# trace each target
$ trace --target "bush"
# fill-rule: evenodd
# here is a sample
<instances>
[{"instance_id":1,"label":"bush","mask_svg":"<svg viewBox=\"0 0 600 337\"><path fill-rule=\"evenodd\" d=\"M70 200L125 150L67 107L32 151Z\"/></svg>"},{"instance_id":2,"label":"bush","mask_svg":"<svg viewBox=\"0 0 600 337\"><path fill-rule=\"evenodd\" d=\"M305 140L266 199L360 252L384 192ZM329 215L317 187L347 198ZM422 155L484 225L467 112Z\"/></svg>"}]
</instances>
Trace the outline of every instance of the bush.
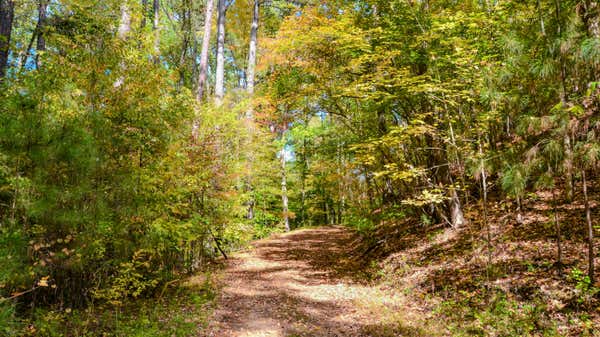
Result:
<instances>
[{"instance_id":1,"label":"bush","mask_svg":"<svg viewBox=\"0 0 600 337\"><path fill-rule=\"evenodd\" d=\"M280 221L280 217L272 213L260 211L257 211L253 220L253 239L259 239L267 237L272 234L278 232L282 232L281 228L278 228L277 225Z\"/></svg>"},{"instance_id":2,"label":"bush","mask_svg":"<svg viewBox=\"0 0 600 337\"><path fill-rule=\"evenodd\" d=\"M499 292L492 295L493 297L488 301L476 294L462 292L460 300L451 300L443 302L438 311L448 317L451 322L450 329L455 336L502 336L506 337L519 336L555 336L559 335L546 313L545 305L540 301L522 303L508 299L504 293Z\"/></svg>"},{"instance_id":3,"label":"bush","mask_svg":"<svg viewBox=\"0 0 600 337\"><path fill-rule=\"evenodd\" d=\"M588 275L578 268L571 269L570 278L575 284L575 292L577 299L578 304L582 305L586 308L590 308L594 300L595 296L600 293L600 288L596 287L592 284L590 279Z\"/></svg>"},{"instance_id":4,"label":"bush","mask_svg":"<svg viewBox=\"0 0 600 337\"><path fill-rule=\"evenodd\" d=\"M15 315L15 309L13 305L8 301L0 301L0 336L16 336L21 327L21 324Z\"/></svg>"}]
</instances>

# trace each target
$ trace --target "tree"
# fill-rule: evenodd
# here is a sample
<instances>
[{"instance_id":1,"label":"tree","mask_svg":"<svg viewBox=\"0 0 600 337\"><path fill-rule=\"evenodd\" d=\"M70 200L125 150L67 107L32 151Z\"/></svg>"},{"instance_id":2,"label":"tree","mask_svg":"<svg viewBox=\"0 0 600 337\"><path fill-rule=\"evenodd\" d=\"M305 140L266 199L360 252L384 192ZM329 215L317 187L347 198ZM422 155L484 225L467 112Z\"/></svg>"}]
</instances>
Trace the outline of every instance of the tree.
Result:
<instances>
[{"instance_id":1,"label":"tree","mask_svg":"<svg viewBox=\"0 0 600 337\"><path fill-rule=\"evenodd\" d=\"M8 66L11 42L11 38L13 26L14 13L14 9L15 5L13 0L0 0L0 81L5 77L7 72Z\"/></svg>"},{"instance_id":2,"label":"tree","mask_svg":"<svg viewBox=\"0 0 600 337\"><path fill-rule=\"evenodd\" d=\"M125 40L131 31L131 14L129 6L126 1L121 4L120 9L120 14L121 14L119 23L118 32L118 37L123 40Z\"/></svg>"},{"instance_id":3,"label":"tree","mask_svg":"<svg viewBox=\"0 0 600 337\"><path fill-rule=\"evenodd\" d=\"M199 72L199 76L197 86L197 94L196 96L198 101L202 100L206 90L207 82L208 60L210 44L211 29L212 15L214 7L214 0L207 0L206 5L205 11L204 28L201 51L200 58Z\"/></svg>"},{"instance_id":4,"label":"tree","mask_svg":"<svg viewBox=\"0 0 600 337\"><path fill-rule=\"evenodd\" d=\"M216 54L215 87L215 103L218 107L222 104L225 91L224 85L225 67L225 32L226 10L227 12L226 0L217 0L217 39Z\"/></svg>"},{"instance_id":5,"label":"tree","mask_svg":"<svg viewBox=\"0 0 600 337\"><path fill-rule=\"evenodd\" d=\"M515 164L510 166L509 166L503 174L502 181L502 187L504 191L508 193L508 195L516 199L517 205L517 213L516 220L518 224L523 224L522 209L522 201L523 197L527 184L527 174L526 169L523 165Z\"/></svg>"},{"instance_id":6,"label":"tree","mask_svg":"<svg viewBox=\"0 0 600 337\"><path fill-rule=\"evenodd\" d=\"M286 157L285 134L286 130L284 130L282 134L283 145L280 153L281 169L281 187L282 209L282 213L284 224L285 231L288 232L290 231L290 223L289 208L288 193L287 182L288 184L287 175L287 169L286 164L287 160Z\"/></svg>"},{"instance_id":7,"label":"tree","mask_svg":"<svg viewBox=\"0 0 600 337\"><path fill-rule=\"evenodd\" d=\"M48 0L39 0L38 9L38 26L39 34L37 39L36 60L36 64L39 69L40 65L40 52L44 52L46 49L46 45L45 34L44 30L46 29L47 14Z\"/></svg>"},{"instance_id":8,"label":"tree","mask_svg":"<svg viewBox=\"0 0 600 337\"><path fill-rule=\"evenodd\" d=\"M259 23L259 19L260 11L259 13L260 0L254 0L252 8L252 20L250 36L248 57L248 61L246 73L247 91L250 95L253 95L255 86L255 74L257 51L257 42ZM252 118L251 117L252 112L250 108L248 118Z\"/></svg>"},{"instance_id":9,"label":"tree","mask_svg":"<svg viewBox=\"0 0 600 337\"><path fill-rule=\"evenodd\" d=\"M155 36L154 39L154 48L155 58L159 59L158 58L160 53L160 26L159 28L160 22L160 0L153 0L153 25L152 27L154 31Z\"/></svg>"},{"instance_id":10,"label":"tree","mask_svg":"<svg viewBox=\"0 0 600 337\"><path fill-rule=\"evenodd\" d=\"M575 145L582 181L582 187L584 207L587 241L588 275L591 285L595 285L595 264L594 239L595 239L593 222L592 219L590 202L588 192L588 176L587 174L589 170L597 169L600 165L600 144L596 132L590 130L589 125L594 122L589 121L595 113L589 110L582 118L582 127L579 131L579 140ZM583 106L579 111L583 112Z\"/></svg>"}]
</instances>

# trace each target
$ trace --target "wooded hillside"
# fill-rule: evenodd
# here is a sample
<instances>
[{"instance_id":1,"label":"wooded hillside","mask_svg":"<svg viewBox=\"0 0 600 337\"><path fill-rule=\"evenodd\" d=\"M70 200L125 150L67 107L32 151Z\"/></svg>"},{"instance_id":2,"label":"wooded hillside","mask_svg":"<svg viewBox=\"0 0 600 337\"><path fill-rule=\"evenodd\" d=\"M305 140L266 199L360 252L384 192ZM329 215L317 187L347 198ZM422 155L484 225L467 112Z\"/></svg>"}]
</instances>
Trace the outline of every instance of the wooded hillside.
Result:
<instances>
[{"instance_id":1,"label":"wooded hillside","mask_svg":"<svg viewBox=\"0 0 600 337\"><path fill-rule=\"evenodd\" d=\"M210 277L182 293L181 285L188 276L215 272L215 263L271 234L312 226L344 225L355 233L339 263L350 263L352 275L413 296L423 310L446 324L430 335L549 336L598 336L600 332L599 212L600 132L600 6L596 0L555 0L297 0L0 0L0 335L17 336L195 334L186 324L146 331L140 317L155 305L171 313L181 303L164 299L178 293L205 316L217 290ZM176 318L200 327L199 319L184 315ZM384 328L364 335L385 336Z\"/></svg>"}]
</instances>

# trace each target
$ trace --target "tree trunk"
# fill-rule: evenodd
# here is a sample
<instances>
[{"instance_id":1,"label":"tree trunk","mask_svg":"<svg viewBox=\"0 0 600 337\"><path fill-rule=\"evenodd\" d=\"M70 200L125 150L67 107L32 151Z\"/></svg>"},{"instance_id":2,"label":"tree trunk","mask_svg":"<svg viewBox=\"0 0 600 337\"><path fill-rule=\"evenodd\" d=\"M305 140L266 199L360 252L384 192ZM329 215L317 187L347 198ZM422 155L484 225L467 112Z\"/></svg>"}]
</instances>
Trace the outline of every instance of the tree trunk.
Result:
<instances>
[{"instance_id":1,"label":"tree trunk","mask_svg":"<svg viewBox=\"0 0 600 337\"><path fill-rule=\"evenodd\" d=\"M301 223L304 227L305 223L306 217L306 177L303 173L301 179L301 207L300 211L301 213L300 215Z\"/></svg>"},{"instance_id":2,"label":"tree trunk","mask_svg":"<svg viewBox=\"0 0 600 337\"><path fill-rule=\"evenodd\" d=\"M554 216L555 230L557 246L557 260L556 264L558 267L559 271L562 271L562 246L561 229L558 216L557 203L556 194L554 190L554 188L552 192L553 202L553 210Z\"/></svg>"},{"instance_id":3,"label":"tree trunk","mask_svg":"<svg viewBox=\"0 0 600 337\"><path fill-rule=\"evenodd\" d=\"M31 51L33 46L33 43L37 40L35 61L37 69L41 66L41 62L39 58L39 51L43 51L47 49L46 48L45 40L43 35L43 31L47 15L47 10L48 2L44 0L40 0L38 3L38 20L35 28L32 34L26 49L23 55L20 60L19 69L22 71L26 69L28 59L31 55Z\"/></svg>"},{"instance_id":4,"label":"tree trunk","mask_svg":"<svg viewBox=\"0 0 600 337\"><path fill-rule=\"evenodd\" d=\"M489 274L492 263L492 238L491 227L488 220L488 216L487 203L488 199L487 180L487 174L485 169L485 165L482 146L480 138L479 141L479 152L480 158L481 182L483 197L483 225L486 231L487 257L486 278L489 286L490 278L490 274Z\"/></svg>"},{"instance_id":5,"label":"tree trunk","mask_svg":"<svg viewBox=\"0 0 600 337\"><path fill-rule=\"evenodd\" d=\"M207 0L206 7L204 28L204 32L201 50L199 72L198 84L197 89L197 100L201 101L205 92L207 76L208 60L208 55L210 44L211 29L212 15L214 7L214 0Z\"/></svg>"},{"instance_id":6,"label":"tree trunk","mask_svg":"<svg viewBox=\"0 0 600 337\"><path fill-rule=\"evenodd\" d=\"M145 28L147 22L148 4L148 0L142 0L142 11L143 13L141 23L141 28Z\"/></svg>"},{"instance_id":7,"label":"tree trunk","mask_svg":"<svg viewBox=\"0 0 600 337\"><path fill-rule=\"evenodd\" d=\"M569 202L573 199L574 192L573 169L573 154L570 136L567 131L564 135L563 139L565 150L565 169L566 191L566 197Z\"/></svg>"},{"instance_id":8,"label":"tree trunk","mask_svg":"<svg viewBox=\"0 0 600 337\"><path fill-rule=\"evenodd\" d=\"M596 284L595 283L595 273L594 266L595 262L594 249L594 230L591 218L591 213L587 190L587 185L586 172L584 168L581 173L582 173L582 178L584 198L585 210L587 227L588 235L588 276L592 285Z\"/></svg>"},{"instance_id":9,"label":"tree trunk","mask_svg":"<svg viewBox=\"0 0 600 337\"><path fill-rule=\"evenodd\" d=\"M259 24L259 0L254 0L253 12L249 46L248 61L246 75L247 91L251 96L254 92L255 82L255 68L256 64L257 42L257 35ZM252 114L251 109L248 113Z\"/></svg>"},{"instance_id":10,"label":"tree trunk","mask_svg":"<svg viewBox=\"0 0 600 337\"><path fill-rule=\"evenodd\" d=\"M537 5L538 15L540 23L540 29L542 36L546 36L546 33L544 20L543 18L541 4L540 0L537 0Z\"/></svg>"},{"instance_id":11,"label":"tree trunk","mask_svg":"<svg viewBox=\"0 0 600 337\"><path fill-rule=\"evenodd\" d=\"M461 208L460 200L456 191L454 187L450 187L450 199L451 215L451 219L452 227L455 229L462 227L465 223L464 215Z\"/></svg>"},{"instance_id":12,"label":"tree trunk","mask_svg":"<svg viewBox=\"0 0 600 337\"><path fill-rule=\"evenodd\" d=\"M344 160L343 151L343 147L342 142L338 141L336 147L337 166L338 184L338 190L337 213L337 224L342 224L342 221L345 204L344 194L345 186L343 177L344 175L342 170L345 164Z\"/></svg>"},{"instance_id":13,"label":"tree trunk","mask_svg":"<svg viewBox=\"0 0 600 337\"><path fill-rule=\"evenodd\" d=\"M585 8L583 21L585 25L588 35L596 39L600 37L600 7L597 1L586 0L584 3L585 4ZM592 66L592 81L597 81L600 74L600 68L597 64Z\"/></svg>"},{"instance_id":14,"label":"tree trunk","mask_svg":"<svg viewBox=\"0 0 600 337\"><path fill-rule=\"evenodd\" d=\"M325 194L323 190L323 202L324 220L324 224L329 224L329 204Z\"/></svg>"},{"instance_id":15,"label":"tree trunk","mask_svg":"<svg viewBox=\"0 0 600 337\"><path fill-rule=\"evenodd\" d=\"M285 144L281 151L281 159L282 177L282 181L281 185L282 189L282 203L283 209L282 211L284 220L284 224L286 232L290 231L289 217L288 212L288 206L287 183L286 167L285 150Z\"/></svg>"},{"instance_id":16,"label":"tree trunk","mask_svg":"<svg viewBox=\"0 0 600 337\"><path fill-rule=\"evenodd\" d=\"M254 207L255 203L254 199L253 199L248 202L248 208L246 218L249 220L253 220L255 215L254 212Z\"/></svg>"},{"instance_id":17,"label":"tree trunk","mask_svg":"<svg viewBox=\"0 0 600 337\"><path fill-rule=\"evenodd\" d=\"M184 0L182 4L181 20L182 40L182 44L178 67L179 77L179 87L183 87L186 82L186 61L188 57L188 51L191 45L192 37L193 34L192 29L191 15L192 9L191 10L192 5L190 0ZM155 48L157 57L155 59L157 63L159 60L158 56L160 53L160 47L158 42ZM158 34L156 37L157 41L160 41ZM192 54L192 60L196 60Z\"/></svg>"},{"instance_id":18,"label":"tree trunk","mask_svg":"<svg viewBox=\"0 0 600 337\"><path fill-rule=\"evenodd\" d=\"M8 67L8 59L10 48L10 44L12 32L12 28L14 17L14 0L0 0L0 81L5 77Z\"/></svg>"},{"instance_id":19,"label":"tree trunk","mask_svg":"<svg viewBox=\"0 0 600 337\"><path fill-rule=\"evenodd\" d=\"M127 4L123 3L120 8L121 15L120 22L118 30L118 37L123 40L125 40L129 34L131 30L131 17L130 10Z\"/></svg>"},{"instance_id":20,"label":"tree trunk","mask_svg":"<svg viewBox=\"0 0 600 337\"><path fill-rule=\"evenodd\" d=\"M574 189L573 178L573 159L571 143L568 132L565 132L563 142L565 147L566 185L566 194L567 200L572 201ZM562 50L559 48L558 55L560 66L560 90L559 94L562 105L565 107L567 99L566 82L566 76L567 78L565 60ZM559 0L554 0L555 10L555 15L557 22L557 35L561 40L563 30L561 20L561 6Z\"/></svg>"},{"instance_id":21,"label":"tree trunk","mask_svg":"<svg viewBox=\"0 0 600 337\"><path fill-rule=\"evenodd\" d=\"M30 56L30 52L33 46L33 44L37 38L37 36L39 33L37 29L37 27L32 33L31 37L24 54L21 58L19 66L19 68L22 72L24 70L27 64L27 60L28 60Z\"/></svg>"},{"instance_id":22,"label":"tree trunk","mask_svg":"<svg viewBox=\"0 0 600 337\"><path fill-rule=\"evenodd\" d=\"M248 61L247 69L245 73L246 77L245 81L246 85L246 89L250 97L251 98L254 93L254 84L256 60L257 40L257 34L259 23L259 0L254 0L253 12L249 46ZM251 101L246 112L246 126L248 133L248 143L252 145L254 134L253 115L253 106ZM251 167L254 162L254 155L251 150L248 152L247 163L249 167L248 173L249 172L253 172ZM248 203L248 218L252 219L254 215L253 207L255 202L252 198ZM252 190L252 178L250 173L249 173L246 179L249 190Z\"/></svg>"},{"instance_id":23,"label":"tree trunk","mask_svg":"<svg viewBox=\"0 0 600 337\"><path fill-rule=\"evenodd\" d=\"M309 169L308 154L308 150L307 141L305 136L302 141L302 155L301 184L301 221L302 225L305 225L307 216L306 208L307 186L306 181L307 183L307 178Z\"/></svg>"},{"instance_id":24,"label":"tree trunk","mask_svg":"<svg viewBox=\"0 0 600 337\"><path fill-rule=\"evenodd\" d=\"M36 67L39 69L41 65L40 56L40 52L46 51L46 43L44 34L45 30L45 26L47 17L47 13L48 1L46 0L40 0L38 6L38 14L37 35L36 58Z\"/></svg>"},{"instance_id":25,"label":"tree trunk","mask_svg":"<svg viewBox=\"0 0 600 337\"><path fill-rule=\"evenodd\" d=\"M335 203L330 197L329 201L330 205L329 210L330 208L330 220L329 224L332 225L334 225L337 218Z\"/></svg>"},{"instance_id":26,"label":"tree trunk","mask_svg":"<svg viewBox=\"0 0 600 337\"><path fill-rule=\"evenodd\" d=\"M196 61L198 58L198 39L196 39L193 35L195 34L192 34L192 40L193 42L191 52L192 67L190 83L193 87L195 83L198 83L194 80L197 79L198 75L198 66ZM194 27L191 28L194 29Z\"/></svg>"},{"instance_id":27,"label":"tree trunk","mask_svg":"<svg viewBox=\"0 0 600 337\"><path fill-rule=\"evenodd\" d=\"M225 35L225 25L226 7L225 0L218 0L217 11L217 41L216 64L215 94L215 103L217 106L221 106L223 101L224 95L224 71L225 59L224 55Z\"/></svg>"},{"instance_id":28,"label":"tree trunk","mask_svg":"<svg viewBox=\"0 0 600 337\"><path fill-rule=\"evenodd\" d=\"M155 61L158 61L158 57L160 53L160 29L159 25L160 13L160 0L153 0L153 21L154 41L154 45Z\"/></svg>"},{"instance_id":29,"label":"tree trunk","mask_svg":"<svg viewBox=\"0 0 600 337\"><path fill-rule=\"evenodd\" d=\"M518 224L523 224L522 209L522 201L520 196L518 196L516 197L517 205L517 215L516 220Z\"/></svg>"},{"instance_id":30,"label":"tree trunk","mask_svg":"<svg viewBox=\"0 0 600 337\"><path fill-rule=\"evenodd\" d=\"M563 55L563 51L559 48L558 52L560 67L560 98L563 105L566 103L567 96L566 87L566 75L567 77L566 70L565 59ZM555 14L557 22L557 35L559 39L561 39L563 30L562 28L561 15L561 9L560 0L555 0Z\"/></svg>"},{"instance_id":31,"label":"tree trunk","mask_svg":"<svg viewBox=\"0 0 600 337\"><path fill-rule=\"evenodd\" d=\"M583 20L587 30L588 34L593 37L600 37L600 7L596 1L585 0L585 9L584 16Z\"/></svg>"},{"instance_id":32,"label":"tree trunk","mask_svg":"<svg viewBox=\"0 0 600 337\"><path fill-rule=\"evenodd\" d=\"M131 30L131 15L130 10L127 3L123 3L120 8L121 15L120 22L118 30L117 35L121 40L125 41L127 38ZM113 86L117 88L123 85L125 80L124 76L121 75L115 82ZM126 67L124 62L121 62L120 66L121 70L125 70Z\"/></svg>"}]
</instances>

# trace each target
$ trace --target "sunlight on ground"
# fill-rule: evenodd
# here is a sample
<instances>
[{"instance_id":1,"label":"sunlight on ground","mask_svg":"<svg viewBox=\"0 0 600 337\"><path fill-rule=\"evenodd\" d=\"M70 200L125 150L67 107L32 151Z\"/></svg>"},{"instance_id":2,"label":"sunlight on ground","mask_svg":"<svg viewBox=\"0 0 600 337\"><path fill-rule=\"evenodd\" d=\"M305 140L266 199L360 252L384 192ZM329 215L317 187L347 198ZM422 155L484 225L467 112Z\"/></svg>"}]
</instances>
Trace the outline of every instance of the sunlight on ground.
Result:
<instances>
[{"instance_id":1,"label":"sunlight on ground","mask_svg":"<svg viewBox=\"0 0 600 337\"><path fill-rule=\"evenodd\" d=\"M207 336L232 337L342 336L346 337L389 336L393 335L398 323L404 316L399 314L404 304L403 297L383 291L375 287L357 284L341 278L335 274L335 264L339 262L339 255L344 253L342 245L346 232L338 228L306 230L283 235L274 240L264 240L257 243L254 251L237 255L233 258L223 276L223 286L217 310Z\"/></svg>"},{"instance_id":2,"label":"sunlight on ground","mask_svg":"<svg viewBox=\"0 0 600 337\"><path fill-rule=\"evenodd\" d=\"M249 328L244 331L240 331L235 337L283 337L282 327L280 325L277 321L270 319L256 319L249 323Z\"/></svg>"}]
</instances>

